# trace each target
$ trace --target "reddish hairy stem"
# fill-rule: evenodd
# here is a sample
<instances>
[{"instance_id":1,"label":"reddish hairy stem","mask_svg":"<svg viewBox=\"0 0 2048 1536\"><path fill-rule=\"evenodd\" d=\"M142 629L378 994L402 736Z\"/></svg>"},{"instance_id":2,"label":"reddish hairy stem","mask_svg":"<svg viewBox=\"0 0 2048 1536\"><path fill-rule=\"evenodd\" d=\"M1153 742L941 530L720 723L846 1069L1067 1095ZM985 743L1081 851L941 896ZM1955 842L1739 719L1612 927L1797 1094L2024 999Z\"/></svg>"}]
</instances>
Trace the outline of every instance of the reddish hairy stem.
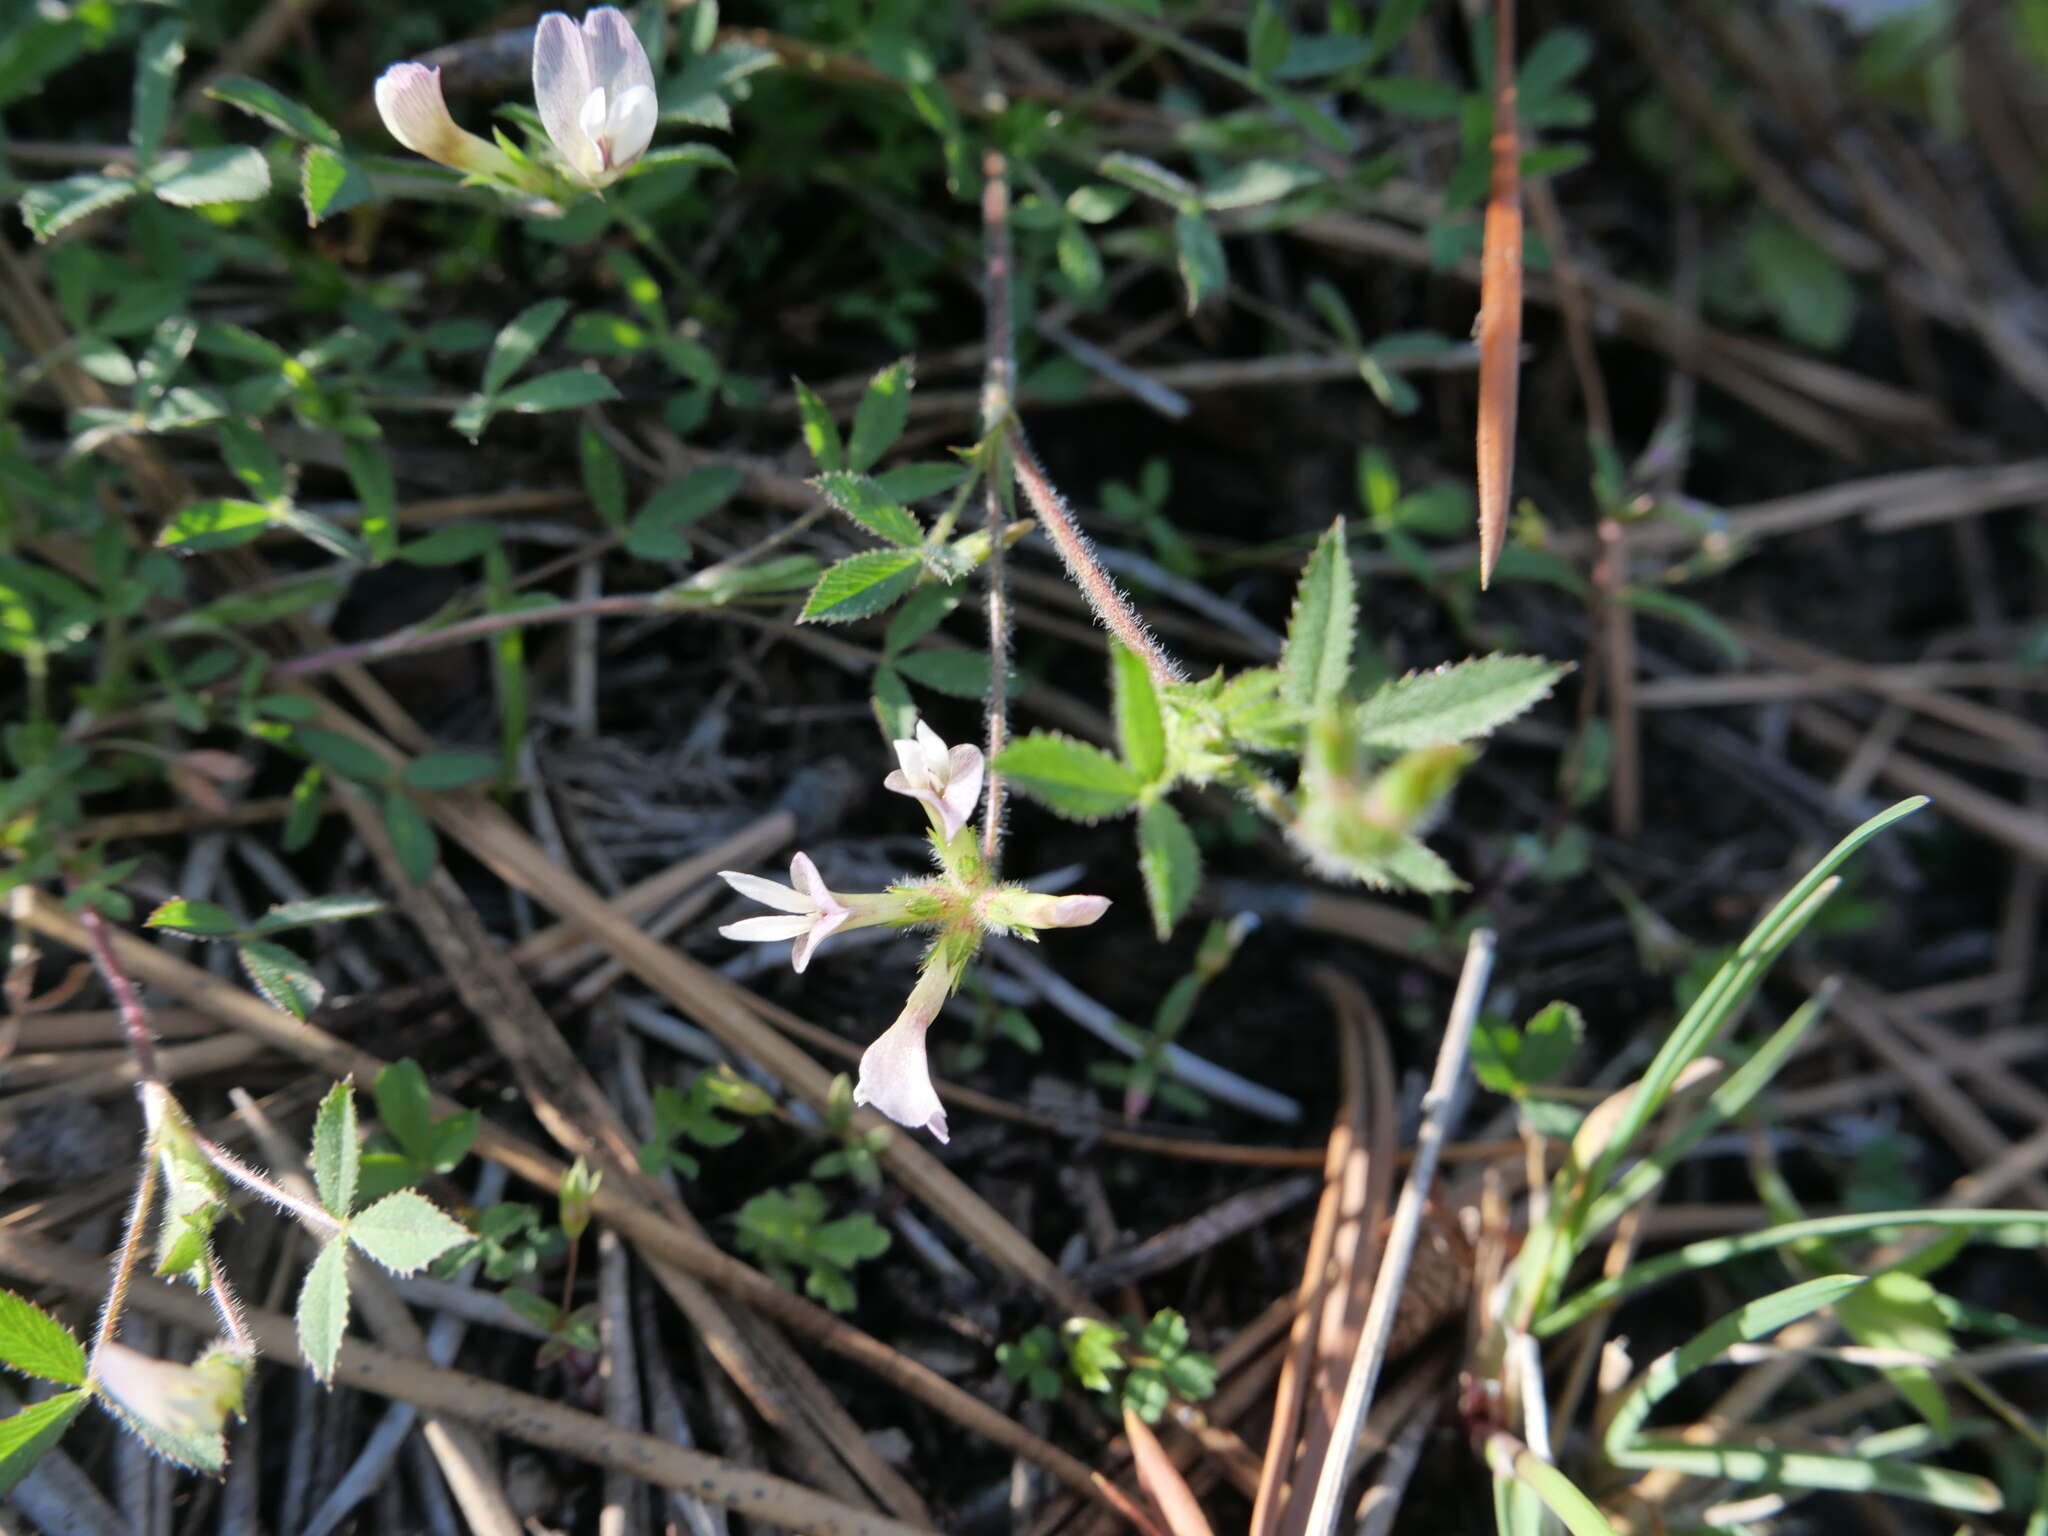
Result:
<instances>
[{"instance_id":1,"label":"reddish hairy stem","mask_svg":"<svg viewBox=\"0 0 2048 1536\"><path fill-rule=\"evenodd\" d=\"M981 426L989 459L985 466L984 499L985 521L990 537L987 565L987 614L990 663L990 683L985 714L986 792L981 840L983 861L991 879L999 875L1006 784L996 766L1008 738L1008 658L1010 631L1005 565L1005 531L1008 491L1002 459L1007 449L999 434L1011 413L1014 383L1014 342L1011 305L1011 245L1009 231L1009 194L1005 156L993 148L985 155L982 204L985 274L985 368Z\"/></svg>"},{"instance_id":2,"label":"reddish hairy stem","mask_svg":"<svg viewBox=\"0 0 2048 1536\"><path fill-rule=\"evenodd\" d=\"M1098 562L1065 503L1049 479L1020 428L1013 424L1005 436L1016 477L1034 513L1046 530L1069 573L1100 621L1129 649L1143 660L1157 685L1182 682L1184 676L1177 662L1158 644L1116 583Z\"/></svg>"}]
</instances>

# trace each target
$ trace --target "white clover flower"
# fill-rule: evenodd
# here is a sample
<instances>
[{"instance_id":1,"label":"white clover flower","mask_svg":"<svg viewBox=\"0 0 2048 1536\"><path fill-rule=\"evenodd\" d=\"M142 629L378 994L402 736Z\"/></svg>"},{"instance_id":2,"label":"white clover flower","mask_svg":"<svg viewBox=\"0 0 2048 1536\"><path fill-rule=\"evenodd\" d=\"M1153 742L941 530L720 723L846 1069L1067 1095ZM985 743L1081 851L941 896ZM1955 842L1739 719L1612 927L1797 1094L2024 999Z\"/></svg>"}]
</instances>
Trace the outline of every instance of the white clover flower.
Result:
<instances>
[{"instance_id":1,"label":"white clover flower","mask_svg":"<svg viewBox=\"0 0 2048 1536\"><path fill-rule=\"evenodd\" d=\"M939 823L943 838L949 842L972 817L980 796L984 773L984 756L979 748L966 744L950 747L921 718L916 724L912 739L892 742L900 767L886 776L883 787L923 802Z\"/></svg>"},{"instance_id":2,"label":"white clover flower","mask_svg":"<svg viewBox=\"0 0 2048 1536\"><path fill-rule=\"evenodd\" d=\"M550 138L573 172L592 186L606 185L646 151L656 125L658 108L653 72L648 56L625 16L612 6L589 10L579 27L560 11L544 14L535 33L533 76L536 107Z\"/></svg>"},{"instance_id":3,"label":"white clover flower","mask_svg":"<svg viewBox=\"0 0 2048 1536\"><path fill-rule=\"evenodd\" d=\"M445 103L439 69L409 61L390 66L374 85L376 106L388 130L401 144L428 159L470 173L510 171L510 162L498 147L456 125Z\"/></svg>"},{"instance_id":4,"label":"white clover flower","mask_svg":"<svg viewBox=\"0 0 2048 1536\"><path fill-rule=\"evenodd\" d=\"M909 1128L928 1130L941 1144L950 1140L946 1115L930 1079L926 1043L928 1031L958 976L958 969L935 960L929 963L895 1022L864 1051L853 1099L855 1104L872 1106L890 1119Z\"/></svg>"},{"instance_id":5,"label":"white clover flower","mask_svg":"<svg viewBox=\"0 0 2048 1536\"><path fill-rule=\"evenodd\" d=\"M748 942L768 942L795 939L791 957L794 971L802 973L819 944L853 916L853 909L828 890L811 857L799 851L791 861L791 887L744 872L720 871L720 877L742 894L785 915L751 917L720 927L719 932L728 938Z\"/></svg>"}]
</instances>

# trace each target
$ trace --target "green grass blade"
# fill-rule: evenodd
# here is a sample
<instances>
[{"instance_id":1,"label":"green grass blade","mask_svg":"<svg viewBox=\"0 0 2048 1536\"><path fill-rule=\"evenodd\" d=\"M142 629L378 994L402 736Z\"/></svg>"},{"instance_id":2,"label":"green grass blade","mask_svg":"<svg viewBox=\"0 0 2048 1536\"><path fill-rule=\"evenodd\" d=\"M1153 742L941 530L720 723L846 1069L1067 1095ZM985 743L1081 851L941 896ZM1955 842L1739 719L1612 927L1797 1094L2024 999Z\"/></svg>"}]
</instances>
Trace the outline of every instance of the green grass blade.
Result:
<instances>
[{"instance_id":1,"label":"green grass blade","mask_svg":"<svg viewBox=\"0 0 2048 1536\"><path fill-rule=\"evenodd\" d=\"M1588 1286L1537 1320L1532 1330L1541 1338L1556 1334L1627 1294L1648 1288L1674 1276L1727 1263L1734 1259L1814 1239L1856 1234L1899 1233L1918 1227L1963 1228L2022 1227L2048 1229L2048 1212L2020 1210L1964 1210L1929 1208L1882 1212L1848 1213L1783 1224L1756 1232L1698 1241L1629 1268L1619 1275Z\"/></svg>"}]
</instances>

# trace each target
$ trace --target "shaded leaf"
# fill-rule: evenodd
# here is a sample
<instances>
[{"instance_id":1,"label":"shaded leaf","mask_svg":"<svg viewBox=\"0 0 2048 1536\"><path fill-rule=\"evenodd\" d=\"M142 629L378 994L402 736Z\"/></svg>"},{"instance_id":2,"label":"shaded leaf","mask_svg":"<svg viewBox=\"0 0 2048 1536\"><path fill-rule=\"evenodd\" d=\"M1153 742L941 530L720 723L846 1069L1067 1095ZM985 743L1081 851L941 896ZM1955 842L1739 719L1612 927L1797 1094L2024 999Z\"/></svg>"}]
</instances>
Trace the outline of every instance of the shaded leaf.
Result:
<instances>
[{"instance_id":1,"label":"shaded leaf","mask_svg":"<svg viewBox=\"0 0 2048 1536\"><path fill-rule=\"evenodd\" d=\"M855 472L866 471L893 445L907 423L912 385L912 360L906 357L875 374L858 406L845 448L846 467Z\"/></svg>"},{"instance_id":2,"label":"shaded leaf","mask_svg":"<svg viewBox=\"0 0 2048 1536\"><path fill-rule=\"evenodd\" d=\"M237 954L253 985L274 1006L304 1021L309 1019L324 997L324 986L299 957L282 946L258 939L237 945Z\"/></svg>"},{"instance_id":3,"label":"shaded leaf","mask_svg":"<svg viewBox=\"0 0 2048 1536\"><path fill-rule=\"evenodd\" d=\"M270 189L269 166L261 152L249 146L231 146L199 150L190 155L171 156L149 169L150 188L160 200L182 207L251 201L265 195Z\"/></svg>"},{"instance_id":4,"label":"shaded leaf","mask_svg":"<svg viewBox=\"0 0 2048 1536\"><path fill-rule=\"evenodd\" d=\"M1165 799L1148 803L1140 812L1138 824L1139 862L1156 931L1162 941L1169 937L1175 925L1186 912L1201 884L1200 852L1183 818Z\"/></svg>"},{"instance_id":5,"label":"shaded leaf","mask_svg":"<svg viewBox=\"0 0 2048 1536\"><path fill-rule=\"evenodd\" d=\"M1034 732L1015 740L999 757L997 767L1012 786L1032 796L1063 816L1080 820L1095 820L1123 812L1133 806L1143 785L1129 767L1099 748L1054 733Z\"/></svg>"},{"instance_id":6,"label":"shaded leaf","mask_svg":"<svg viewBox=\"0 0 2048 1536\"><path fill-rule=\"evenodd\" d=\"M438 841L431 823L406 792L395 788L386 797L384 812L385 826L404 874L415 885L424 884L432 875L439 861Z\"/></svg>"},{"instance_id":7,"label":"shaded leaf","mask_svg":"<svg viewBox=\"0 0 2048 1536\"><path fill-rule=\"evenodd\" d=\"M256 117L290 136L332 149L341 148L341 137L319 114L282 94L269 85L249 77L236 75L222 78L207 87L205 95Z\"/></svg>"},{"instance_id":8,"label":"shaded leaf","mask_svg":"<svg viewBox=\"0 0 2048 1536\"><path fill-rule=\"evenodd\" d=\"M897 550L879 550L860 553L829 567L808 597L799 621L843 622L880 613L910 589L922 565L917 555Z\"/></svg>"},{"instance_id":9,"label":"shaded leaf","mask_svg":"<svg viewBox=\"0 0 2048 1536\"><path fill-rule=\"evenodd\" d=\"M38 241L50 240L83 218L131 199L141 189L138 183L130 179L87 173L32 187L21 195L20 206L25 223Z\"/></svg>"},{"instance_id":10,"label":"shaded leaf","mask_svg":"<svg viewBox=\"0 0 2048 1536\"><path fill-rule=\"evenodd\" d=\"M249 931L259 935L266 935L301 926L342 921L375 914L385 910L385 903L376 897L351 894L332 894L276 905L256 920Z\"/></svg>"},{"instance_id":11,"label":"shaded leaf","mask_svg":"<svg viewBox=\"0 0 2048 1536\"><path fill-rule=\"evenodd\" d=\"M391 777L391 768L373 748L351 736L318 727L301 727L294 732L293 740L299 747L321 763L348 778L365 783L383 783Z\"/></svg>"},{"instance_id":12,"label":"shaded leaf","mask_svg":"<svg viewBox=\"0 0 2048 1536\"><path fill-rule=\"evenodd\" d=\"M574 409L620 398L616 386L602 374L587 368L569 367L541 374L503 391L495 400L496 409L530 414Z\"/></svg>"},{"instance_id":13,"label":"shaded leaf","mask_svg":"<svg viewBox=\"0 0 2048 1536\"><path fill-rule=\"evenodd\" d=\"M452 790L469 786L496 777L500 766L499 759L491 753L454 751L434 753L414 760L400 772L400 782L411 788L432 791Z\"/></svg>"},{"instance_id":14,"label":"shaded leaf","mask_svg":"<svg viewBox=\"0 0 2048 1536\"><path fill-rule=\"evenodd\" d=\"M821 474L811 482L834 507L884 540L901 548L914 549L923 542L923 529L911 513L891 500L876 481L862 474L838 471Z\"/></svg>"}]
</instances>

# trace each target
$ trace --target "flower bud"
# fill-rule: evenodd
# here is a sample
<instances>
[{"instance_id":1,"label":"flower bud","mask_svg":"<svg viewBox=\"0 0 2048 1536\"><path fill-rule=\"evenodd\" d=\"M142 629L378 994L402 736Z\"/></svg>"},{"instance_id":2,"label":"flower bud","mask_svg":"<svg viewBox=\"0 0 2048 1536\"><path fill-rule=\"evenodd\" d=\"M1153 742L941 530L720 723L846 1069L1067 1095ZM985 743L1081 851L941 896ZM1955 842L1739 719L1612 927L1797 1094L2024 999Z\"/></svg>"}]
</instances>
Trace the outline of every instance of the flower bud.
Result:
<instances>
[{"instance_id":1,"label":"flower bud","mask_svg":"<svg viewBox=\"0 0 2048 1536\"><path fill-rule=\"evenodd\" d=\"M1018 887L1004 887L989 894L983 905L984 920L992 927L1008 930L1031 930L1088 926L1100 919L1110 906L1109 898L1093 895L1053 895L1034 892Z\"/></svg>"}]
</instances>

